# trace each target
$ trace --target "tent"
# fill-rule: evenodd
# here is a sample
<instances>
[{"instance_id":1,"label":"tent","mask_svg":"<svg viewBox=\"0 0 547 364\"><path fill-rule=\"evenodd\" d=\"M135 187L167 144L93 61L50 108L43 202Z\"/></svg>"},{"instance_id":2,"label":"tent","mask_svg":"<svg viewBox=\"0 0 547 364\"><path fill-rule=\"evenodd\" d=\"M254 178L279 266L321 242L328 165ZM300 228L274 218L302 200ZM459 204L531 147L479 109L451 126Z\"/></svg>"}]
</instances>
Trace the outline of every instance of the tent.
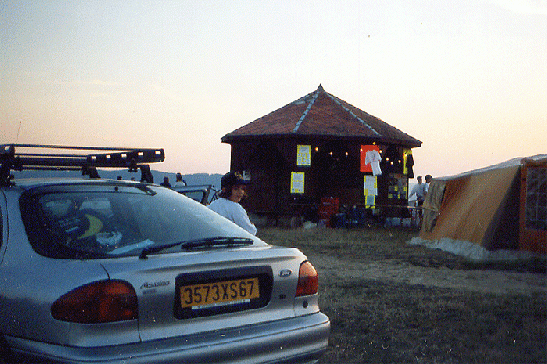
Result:
<instances>
[{"instance_id":1,"label":"tent","mask_svg":"<svg viewBox=\"0 0 547 364\"><path fill-rule=\"evenodd\" d=\"M525 251L543 254L547 254L547 153L523 159L513 159L503 163L454 176L435 178L432 182L423 207L423 221L419 240L437 244L442 241L478 245L488 251L508 250L513 251Z\"/></svg>"}]
</instances>

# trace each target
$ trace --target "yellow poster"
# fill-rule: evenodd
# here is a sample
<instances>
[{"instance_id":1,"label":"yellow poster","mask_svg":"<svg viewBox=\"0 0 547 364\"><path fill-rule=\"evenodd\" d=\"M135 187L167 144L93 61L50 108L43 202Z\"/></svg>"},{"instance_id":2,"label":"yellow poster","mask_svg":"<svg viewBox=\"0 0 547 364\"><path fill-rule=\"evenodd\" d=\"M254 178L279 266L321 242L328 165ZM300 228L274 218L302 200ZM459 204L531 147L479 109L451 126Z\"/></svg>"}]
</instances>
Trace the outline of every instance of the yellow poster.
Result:
<instances>
[{"instance_id":1,"label":"yellow poster","mask_svg":"<svg viewBox=\"0 0 547 364\"><path fill-rule=\"evenodd\" d=\"M408 170L407 163L408 155L412 155L412 150L408 148L405 148L403 152L403 174L406 175L408 174Z\"/></svg>"},{"instance_id":2,"label":"yellow poster","mask_svg":"<svg viewBox=\"0 0 547 364\"><path fill-rule=\"evenodd\" d=\"M304 183L305 173L303 172L291 172L291 193L294 194L303 194L304 192Z\"/></svg>"},{"instance_id":3,"label":"yellow poster","mask_svg":"<svg viewBox=\"0 0 547 364\"><path fill-rule=\"evenodd\" d=\"M297 160L296 162L297 166L310 166L311 164L311 145L297 145Z\"/></svg>"}]
</instances>

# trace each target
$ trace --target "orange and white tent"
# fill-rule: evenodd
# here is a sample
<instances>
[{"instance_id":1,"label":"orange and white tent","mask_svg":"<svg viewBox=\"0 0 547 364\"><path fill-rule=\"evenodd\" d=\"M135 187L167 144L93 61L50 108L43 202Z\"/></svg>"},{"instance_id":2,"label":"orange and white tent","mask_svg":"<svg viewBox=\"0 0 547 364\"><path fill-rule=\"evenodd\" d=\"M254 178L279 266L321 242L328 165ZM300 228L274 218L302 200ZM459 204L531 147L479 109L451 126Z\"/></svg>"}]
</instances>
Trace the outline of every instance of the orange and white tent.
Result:
<instances>
[{"instance_id":1,"label":"orange and white tent","mask_svg":"<svg viewBox=\"0 0 547 364\"><path fill-rule=\"evenodd\" d=\"M513 159L503 163L454 176L435 178L432 182L424 204L424 217L419 240L435 244L442 242L463 243L467 246L477 245L488 251L508 250L513 251L525 251L543 254L547 254L547 153L523 159Z\"/></svg>"}]
</instances>

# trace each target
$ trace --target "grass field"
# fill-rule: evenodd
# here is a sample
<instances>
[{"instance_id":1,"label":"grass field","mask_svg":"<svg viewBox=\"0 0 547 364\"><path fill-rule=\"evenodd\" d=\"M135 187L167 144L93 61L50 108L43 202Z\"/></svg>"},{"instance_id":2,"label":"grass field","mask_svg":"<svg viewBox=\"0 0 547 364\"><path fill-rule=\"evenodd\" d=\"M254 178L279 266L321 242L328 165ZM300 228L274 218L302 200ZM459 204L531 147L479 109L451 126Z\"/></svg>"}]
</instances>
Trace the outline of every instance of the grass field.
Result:
<instances>
[{"instance_id":1,"label":"grass field","mask_svg":"<svg viewBox=\"0 0 547 364\"><path fill-rule=\"evenodd\" d=\"M411 230L374 228L352 230L336 229L290 230L267 228L259 231L259 236L270 244L299 247L317 268L320 276L320 303L322 311L330 317L332 326L328 350L319 363L547 363L546 343L547 301L545 259L496 264L474 263L449 253L406 244L417 232Z\"/></svg>"}]
</instances>

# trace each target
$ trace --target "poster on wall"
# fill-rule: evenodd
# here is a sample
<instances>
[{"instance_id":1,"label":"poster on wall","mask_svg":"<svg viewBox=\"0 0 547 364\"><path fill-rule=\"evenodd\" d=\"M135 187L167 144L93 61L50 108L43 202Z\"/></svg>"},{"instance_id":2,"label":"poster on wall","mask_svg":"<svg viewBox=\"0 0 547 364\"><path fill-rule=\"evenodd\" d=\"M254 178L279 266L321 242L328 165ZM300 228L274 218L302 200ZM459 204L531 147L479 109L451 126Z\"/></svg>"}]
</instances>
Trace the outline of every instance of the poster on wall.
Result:
<instances>
[{"instance_id":1,"label":"poster on wall","mask_svg":"<svg viewBox=\"0 0 547 364\"><path fill-rule=\"evenodd\" d=\"M304 192L304 181L305 173L303 172L291 172L291 176L290 193L293 194L303 194Z\"/></svg>"},{"instance_id":2,"label":"poster on wall","mask_svg":"<svg viewBox=\"0 0 547 364\"><path fill-rule=\"evenodd\" d=\"M311 145L297 145L297 158L296 165L299 166L310 166L311 164Z\"/></svg>"},{"instance_id":3,"label":"poster on wall","mask_svg":"<svg viewBox=\"0 0 547 364\"><path fill-rule=\"evenodd\" d=\"M373 207L375 204L375 200L378 193L377 181L377 177L375 176L366 175L365 177L364 175L364 189L365 203L367 207Z\"/></svg>"},{"instance_id":4,"label":"poster on wall","mask_svg":"<svg viewBox=\"0 0 547 364\"><path fill-rule=\"evenodd\" d=\"M375 175L381 175L382 173L379 166L379 163L382 159L380 153L380 148L376 145L361 145L360 152L360 172L371 172ZM368 152L369 158L366 157Z\"/></svg>"}]
</instances>

